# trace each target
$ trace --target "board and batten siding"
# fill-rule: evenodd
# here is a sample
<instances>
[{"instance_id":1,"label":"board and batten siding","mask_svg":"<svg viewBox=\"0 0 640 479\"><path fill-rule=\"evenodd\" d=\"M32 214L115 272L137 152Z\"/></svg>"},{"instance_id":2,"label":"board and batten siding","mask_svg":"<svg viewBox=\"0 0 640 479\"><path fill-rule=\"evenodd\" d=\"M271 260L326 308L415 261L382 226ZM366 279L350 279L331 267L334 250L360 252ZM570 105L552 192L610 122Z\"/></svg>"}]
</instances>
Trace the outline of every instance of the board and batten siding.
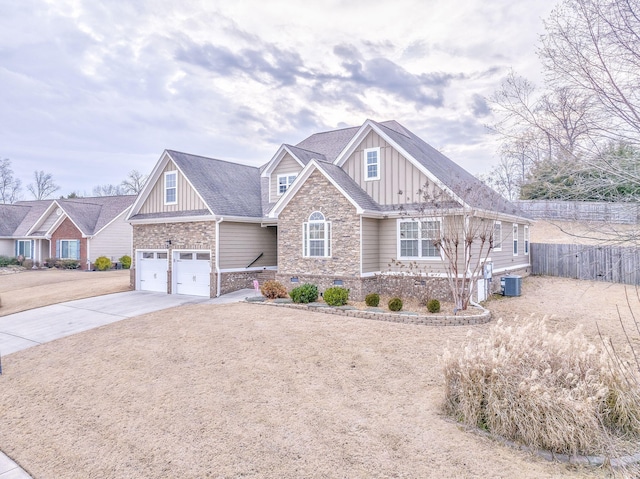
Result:
<instances>
[{"instance_id":1,"label":"board and batten siding","mask_svg":"<svg viewBox=\"0 0 640 479\"><path fill-rule=\"evenodd\" d=\"M275 202L282 196L278 194L278 175L291 174L299 174L303 167L288 153L286 153L271 174L270 181L270 202Z\"/></svg>"},{"instance_id":2,"label":"board and batten siding","mask_svg":"<svg viewBox=\"0 0 640 479\"><path fill-rule=\"evenodd\" d=\"M139 213L143 214L152 213L168 212L191 211L207 209L207 207L172 161L169 161L163 170L149 195L144 203L141 207ZM177 171L177 203L173 205L164 205L164 174L170 171Z\"/></svg>"},{"instance_id":3,"label":"board and batten siding","mask_svg":"<svg viewBox=\"0 0 640 479\"><path fill-rule=\"evenodd\" d=\"M424 174L376 133L372 130L364 139L343 165L342 167L368 195L381 205L397 205L417 202L422 200L419 190L423 189L425 185L430 183ZM380 180L365 181L364 160L364 149L380 147Z\"/></svg>"},{"instance_id":4,"label":"board and batten siding","mask_svg":"<svg viewBox=\"0 0 640 479\"><path fill-rule=\"evenodd\" d=\"M129 223L125 221L129 210L127 209L94 237L90 239L89 245L90 261L95 263L95 259L101 256L105 256L113 261L118 261L118 259L125 255L132 256L132 243L133 227Z\"/></svg>"},{"instance_id":5,"label":"board and batten siding","mask_svg":"<svg viewBox=\"0 0 640 479\"><path fill-rule=\"evenodd\" d=\"M275 227L263 227L259 224L253 223L236 223L223 221L220 225L220 244L219 248L220 262L220 269L244 269L262 253L262 257L251 266L251 268L277 266L277 232Z\"/></svg>"},{"instance_id":6,"label":"board and batten siding","mask_svg":"<svg viewBox=\"0 0 640 479\"><path fill-rule=\"evenodd\" d=\"M379 226L380 220L362 217L362 234L361 238L362 244L362 273L380 272L379 241Z\"/></svg>"}]
</instances>

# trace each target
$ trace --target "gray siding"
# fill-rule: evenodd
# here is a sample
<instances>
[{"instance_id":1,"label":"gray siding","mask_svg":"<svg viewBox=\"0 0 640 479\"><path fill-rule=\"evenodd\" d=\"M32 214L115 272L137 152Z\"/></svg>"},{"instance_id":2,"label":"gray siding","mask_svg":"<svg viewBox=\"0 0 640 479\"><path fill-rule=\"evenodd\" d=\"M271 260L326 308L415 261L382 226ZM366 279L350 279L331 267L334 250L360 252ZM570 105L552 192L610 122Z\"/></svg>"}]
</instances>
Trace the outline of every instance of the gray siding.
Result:
<instances>
[{"instance_id":1,"label":"gray siding","mask_svg":"<svg viewBox=\"0 0 640 479\"><path fill-rule=\"evenodd\" d=\"M40 226L36 228L37 231L41 231L48 232L49 230L60 217L61 216L57 214L55 210L47 217L44 220Z\"/></svg>"},{"instance_id":2,"label":"gray siding","mask_svg":"<svg viewBox=\"0 0 640 479\"><path fill-rule=\"evenodd\" d=\"M362 273L368 273L380 271L379 225L380 220L362 217L362 235L361 239L362 243Z\"/></svg>"},{"instance_id":3,"label":"gray siding","mask_svg":"<svg viewBox=\"0 0 640 479\"><path fill-rule=\"evenodd\" d=\"M141 214L149 213L168 212L189 211L207 209L207 207L184 177L178 170L173 162L170 160L163 170L148 197L140 209ZM177 180L177 204L173 205L164 205L164 173L170 171L178 171Z\"/></svg>"},{"instance_id":4,"label":"gray siding","mask_svg":"<svg viewBox=\"0 0 640 479\"><path fill-rule=\"evenodd\" d=\"M125 221L128 210L126 210L111 223L97 234L94 238L90 239L90 261L94 262L97 257L104 256L116 261L121 257L125 255L133 256L132 251L132 241L133 229L131 225Z\"/></svg>"},{"instance_id":5,"label":"gray siding","mask_svg":"<svg viewBox=\"0 0 640 479\"><path fill-rule=\"evenodd\" d=\"M15 240L11 239L0 239L0 255L12 257L15 256Z\"/></svg>"},{"instance_id":6,"label":"gray siding","mask_svg":"<svg viewBox=\"0 0 640 479\"><path fill-rule=\"evenodd\" d=\"M524 224L518 224L518 256L513 256L513 223L502 221L502 246L501 250L493 250L490 255L494 270L498 270L518 266L529 264L530 260L530 252L528 256L524 254Z\"/></svg>"},{"instance_id":7,"label":"gray siding","mask_svg":"<svg viewBox=\"0 0 640 479\"><path fill-rule=\"evenodd\" d=\"M287 152L271 174L270 183L270 201L273 202L277 201L281 197L278 194L278 175L289 174L299 174L302 169L301 165L289 154Z\"/></svg>"},{"instance_id":8,"label":"gray siding","mask_svg":"<svg viewBox=\"0 0 640 479\"><path fill-rule=\"evenodd\" d=\"M366 192L377 202L382 205L396 205L416 202L421 200L420 190L429 182L426 176L375 132L371 131L347 160L342 167L356 182ZM365 181L364 172L364 149L380 147L380 180Z\"/></svg>"},{"instance_id":9,"label":"gray siding","mask_svg":"<svg viewBox=\"0 0 640 479\"><path fill-rule=\"evenodd\" d=\"M221 269L244 269L261 253L265 254L255 263L251 267L262 267L277 266L277 235L275 227L262 227L258 224L252 223L221 222L220 229L219 265Z\"/></svg>"}]
</instances>

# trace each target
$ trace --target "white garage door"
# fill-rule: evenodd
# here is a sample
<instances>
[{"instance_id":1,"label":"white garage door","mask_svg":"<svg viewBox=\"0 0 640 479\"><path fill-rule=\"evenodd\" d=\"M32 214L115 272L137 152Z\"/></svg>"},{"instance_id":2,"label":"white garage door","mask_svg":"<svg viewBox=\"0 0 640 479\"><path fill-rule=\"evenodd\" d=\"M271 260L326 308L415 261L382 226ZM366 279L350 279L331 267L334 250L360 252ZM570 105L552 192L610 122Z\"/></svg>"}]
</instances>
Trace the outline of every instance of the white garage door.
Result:
<instances>
[{"instance_id":1,"label":"white garage door","mask_svg":"<svg viewBox=\"0 0 640 479\"><path fill-rule=\"evenodd\" d=\"M174 293L179 294L203 296L210 297L210 275L211 269L209 252L194 252L174 252L173 272L174 282Z\"/></svg>"},{"instance_id":2,"label":"white garage door","mask_svg":"<svg viewBox=\"0 0 640 479\"><path fill-rule=\"evenodd\" d=\"M137 289L146 291L167 292L167 282L168 256L167 252L140 251L138 254L136 269L137 267L138 282Z\"/></svg>"}]
</instances>

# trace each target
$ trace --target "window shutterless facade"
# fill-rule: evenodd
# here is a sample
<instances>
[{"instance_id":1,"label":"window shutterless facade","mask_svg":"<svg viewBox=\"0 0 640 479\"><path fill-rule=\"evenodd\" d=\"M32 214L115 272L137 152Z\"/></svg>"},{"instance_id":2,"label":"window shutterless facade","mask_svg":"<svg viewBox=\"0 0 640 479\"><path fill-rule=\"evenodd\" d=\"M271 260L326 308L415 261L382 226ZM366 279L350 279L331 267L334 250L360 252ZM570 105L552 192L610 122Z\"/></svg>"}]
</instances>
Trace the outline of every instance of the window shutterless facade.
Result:
<instances>
[{"instance_id":1,"label":"window shutterless facade","mask_svg":"<svg viewBox=\"0 0 640 479\"><path fill-rule=\"evenodd\" d=\"M441 237L441 219L437 218L430 218L421 220L398 220L398 256L402 259L414 259L418 258L431 259L441 259L440 251L436 243Z\"/></svg>"},{"instance_id":2,"label":"window shutterless facade","mask_svg":"<svg viewBox=\"0 0 640 479\"><path fill-rule=\"evenodd\" d=\"M177 171L170 171L164 173L164 201L165 205L170 205L177 204Z\"/></svg>"},{"instance_id":3,"label":"window shutterless facade","mask_svg":"<svg viewBox=\"0 0 640 479\"><path fill-rule=\"evenodd\" d=\"M378 180L380 179L380 149L378 146L377 148L364 149L364 171L365 181Z\"/></svg>"},{"instance_id":4,"label":"window shutterless facade","mask_svg":"<svg viewBox=\"0 0 640 479\"><path fill-rule=\"evenodd\" d=\"M502 225L500 221L495 221L494 225L493 244L493 250L496 251L502 251Z\"/></svg>"},{"instance_id":5,"label":"window shutterless facade","mask_svg":"<svg viewBox=\"0 0 640 479\"><path fill-rule=\"evenodd\" d=\"M524 229L524 254L527 255L529 254L529 245L530 241L529 236L529 226L525 224Z\"/></svg>"},{"instance_id":6,"label":"window shutterless facade","mask_svg":"<svg viewBox=\"0 0 640 479\"><path fill-rule=\"evenodd\" d=\"M513 228L513 255L516 256L518 255L518 225L514 223Z\"/></svg>"},{"instance_id":7,"label":"window shutterless facade","mask_svg":"<svg viewBox=\"0 0 640 479\"><path fill-rule=\"evenodd\" d=\"M284 194L294 181L297 175L295 174L284 174L277 176L278 186L278 195Z\"/></svg>"},{"instance_id":8,"label":"window shutterless facade","mask_svg":"<svg viewBox=\"0 0 640 479\"><path fill-rule=\"evenodd\" d=\"M311 214L307 222L303 223L303 257L331 257L331 222L326 221L324 216L321 212L317 211Z\"/></svg>"}]
</instances>

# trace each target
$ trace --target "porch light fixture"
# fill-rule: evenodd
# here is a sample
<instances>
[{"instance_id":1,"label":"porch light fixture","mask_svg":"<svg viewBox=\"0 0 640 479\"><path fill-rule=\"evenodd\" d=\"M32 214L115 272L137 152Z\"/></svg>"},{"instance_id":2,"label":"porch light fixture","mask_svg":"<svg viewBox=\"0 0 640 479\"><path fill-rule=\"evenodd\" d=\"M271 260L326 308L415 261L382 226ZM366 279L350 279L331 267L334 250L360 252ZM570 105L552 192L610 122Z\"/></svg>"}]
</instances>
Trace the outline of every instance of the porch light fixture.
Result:
<instances>
[{"instance_id":1,"label":"porch light fixture","mask_svg":"<svg viewBox=\"0 0 640 479\"><path fill-rule=\"evenodd\" d=\"M172 242L172 240L166 240L166 247L167 249L171 246Z\"/></svg>"}]
</instances>

